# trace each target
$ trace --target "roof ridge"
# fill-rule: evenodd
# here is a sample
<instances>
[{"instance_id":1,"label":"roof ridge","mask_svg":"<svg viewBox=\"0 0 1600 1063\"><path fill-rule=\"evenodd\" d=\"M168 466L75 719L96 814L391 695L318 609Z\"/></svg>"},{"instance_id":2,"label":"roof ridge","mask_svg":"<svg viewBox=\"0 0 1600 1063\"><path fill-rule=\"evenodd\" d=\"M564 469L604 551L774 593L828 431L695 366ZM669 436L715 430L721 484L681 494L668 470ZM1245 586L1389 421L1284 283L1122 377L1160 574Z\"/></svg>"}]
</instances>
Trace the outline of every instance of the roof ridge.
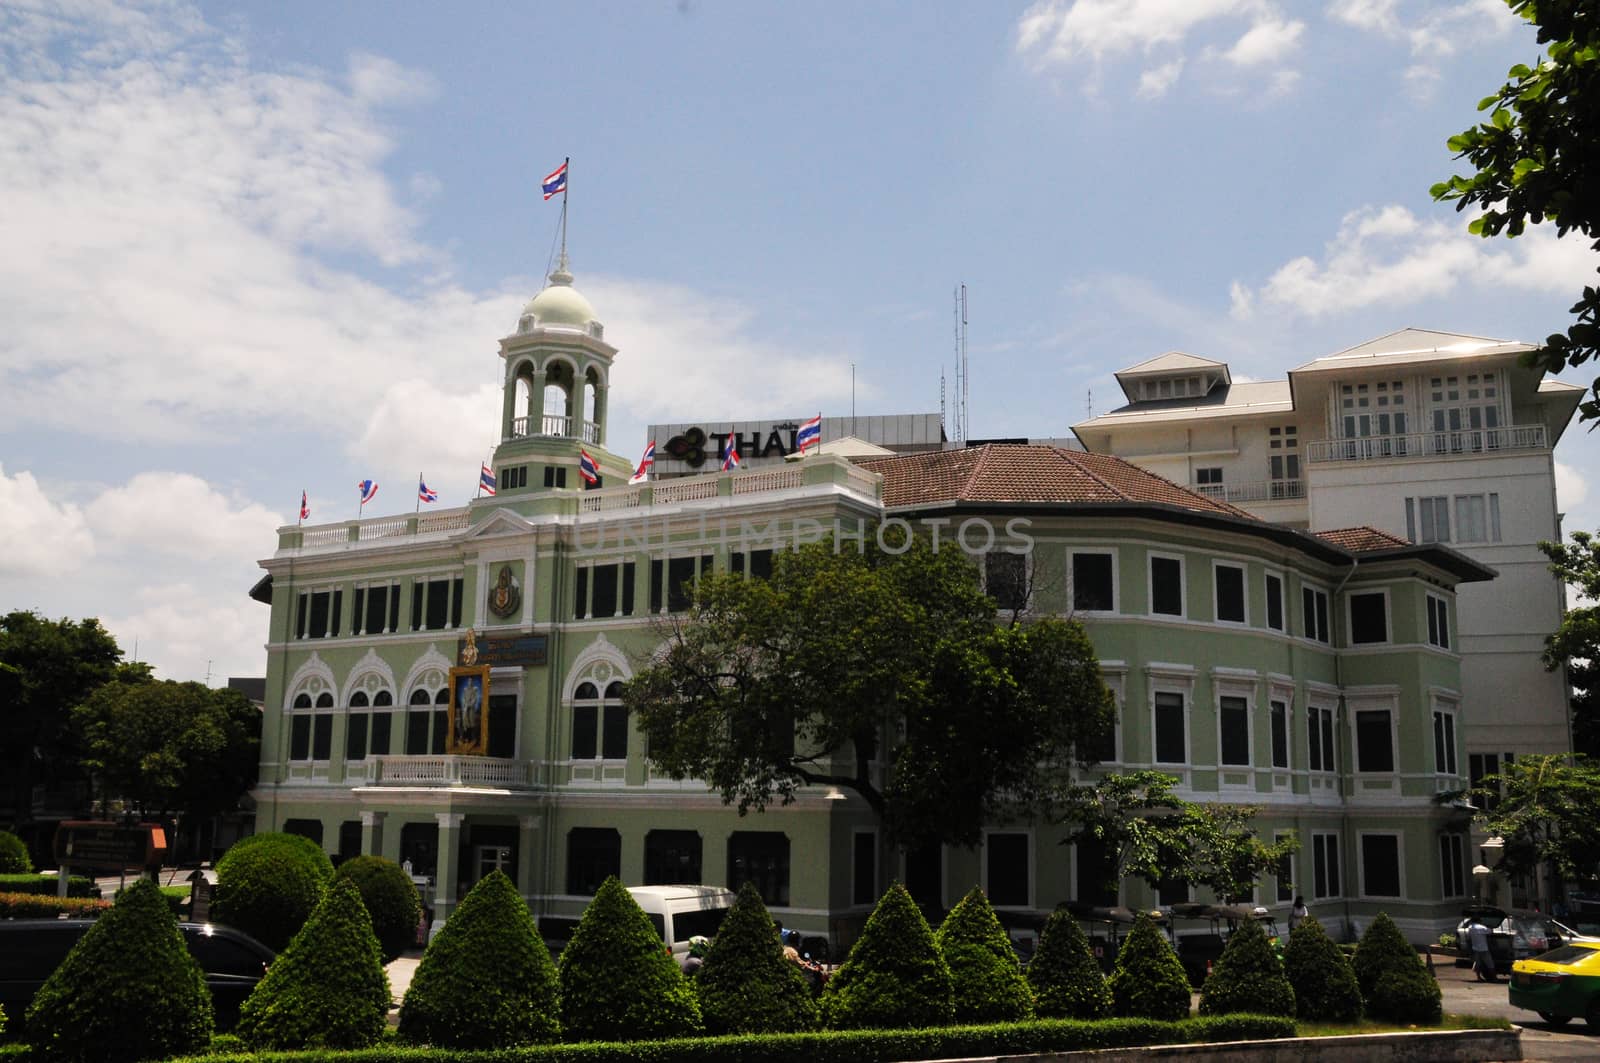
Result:
<instances>
[{"instance_id":1,"label":"roof ridge","mask_svg":"<svg viewBox=\"0 0 1600 1063\"><path fill-rule=\"evenodd\" d=\"M1052 450L1068 464L1092 479L1115 496L1125 501L1132 501L1127 493L1114 486L1098 473L1087 465L1079 462L1075 458L1068 458L1067 455L1077 453L1058 446L1050 446ZM1083 451L1086 456L1091 452Z\"/></svg>"}]
</instances>

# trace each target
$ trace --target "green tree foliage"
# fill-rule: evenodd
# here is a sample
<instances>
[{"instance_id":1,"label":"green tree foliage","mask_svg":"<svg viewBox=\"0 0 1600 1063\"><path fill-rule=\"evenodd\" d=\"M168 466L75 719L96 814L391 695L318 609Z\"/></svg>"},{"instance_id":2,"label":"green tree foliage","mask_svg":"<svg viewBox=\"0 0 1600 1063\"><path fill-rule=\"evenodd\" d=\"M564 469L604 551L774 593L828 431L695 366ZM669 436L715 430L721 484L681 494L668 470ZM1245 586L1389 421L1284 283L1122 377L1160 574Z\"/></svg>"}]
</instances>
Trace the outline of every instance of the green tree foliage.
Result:
<instances>
[{"instance_id":1,"label":"green tree foliage","mask_svg":"<svg viewBox=\"0 0 1600 1063\"><path fill-rule=\"evenodd\" d=\"M1167 940L1147 914L1140 913L1121 948L1109 983L1113 998L1113 1012L1120 1017L1148 1018L1163 1021L1177 1021L1189 1017L1190 987L1181 963Z\"/></svg>"},{"instance_id":2,"label":"green tree foliage","mask_svg":"<svg viewBox=\"0 0 1600 1063\"><path fill-rule=\"evenodd\" d=\"M380 856L364 855L342 862L334 872L334 878L348 878L355 883L372 921L385 965L415 945L418 925L422 915L422 907L415 883L396 862Z\"/></svg>"},{"instance_id":3,"label":"green tree foliage","mask_svg":"<svg viewBox=\"0 0 1600 1063\"><path fill-rule=\"evenodd\" d=\"M724 919L710 951L694 982L708 1034L800 1032L817 1029L821 1018L808 981L796 964L786 958L771 918L754 885L748 881L741 886L736 901Z\"/></svg>"},{"instance_id":4,"label":"green tree foliage","mask_svg":"<svg viewBox=\"0 0 1600 1063\"><path fill-rule=\"evenodd\" d=\"M1294 1016L1296 1012L1295 993L1263 929L1255 920L1245 920L1233 930L1221 955L1203 986L1198 1010L1201 1015L1243 1013Z\"/></svg>"},{"instance_id":5,"label":"green tree foliage","mask_svg":"<svg viewBox=\"0 0 1600 1063\"><path fill-rule=\"evenodd\" d=\"M1512 66L1505 84L1477 105L1489 119L1449 139L1449 148L1477 170L1469 176L1456 175L1430 189L1435 200L1457 202L1457 209L1482 208L1483 213L1468 224L1469 231L1484 237L1521 235L1528 224L1553 223L1559 237L1574 230L1600 250L1600 107L1600 8L1593 3L1556 0L1505 0L1510 8L1537 27L1537 41L1546 51L1537 63ZM1554 372L1589 361L1600 347L1600 287L1586 286L1570 312L1578 318L1565 332L1549 335L1543 348L1524 357L1526 363ZM1591 397L1580 405L1582 420L1600 419L1600 379L1591 384Z\"/></svg>"},{"instance_id":6,"label":"green tree foliage","mask_svg":"<svg viewBox=\"0 0 1600 1063\"><path fill-rule=\"evenodd\" d=\"M1492 810L1478 817L1486 831L1505 839L1499 870L1509 874L1532 874L1543 888L1543 867L1550 866L1561 880L1594 883L1600 876L1600 822L1593 813L1600 804L1600 762L1553 755L1526 755L1504 765L1498 775L1486 777L1473 795L1480 806L1492 806Z\"/></svg>"},{"instance_id":7,"label":"green tree foliage","mask_svg":"<svg viewBox=\"0 0 1600 1063\"><path fill-rule=\"evenodd\" d=\"M492 1049L554 1040L560 1035L557 972L527 906L508 877L497 869L476 884L429 944L406 993L400 1012L399 1032L408 1040L449 1048Z\"/></svg>"},{"instance_id":8,"label":"green tree foliage","mask_svg":"<svg viewBox=\"0 0 1600 1063\"><path fill-rule=\"evenodd\" d=\"M153 881L141 881L123 893L115 906L101 916L45 982L26 1014L26 1031L37 1055L45 1060L108 1063L165 1058L202 1051L209 1043L214 1025L211 999L201 969L188 950L174 918Z\"/></svg>"},{"instance_id":9,"label":"green tree foliage","mask_svg":"<svg viewBox=\"0 0 1600 1063\"><path fill-rule=\"evenodd\" d=\"M1436 982L1423 965L1416 950L1404 937L1387 913L1379 913L1362 936L1351 964L1363 999L1365 1012L1371 1018L1410 1023L1438 1022L1441 996Z\"/></svg>"},{"instance_id":10,"label":"green tree foliage","mask_svg":"<svg viewBox=\"0 0 1600 1063\"><path fill-rule=\"evenodd\" d=\"M1033 992L1021 969L1015 949L982 890L975 886L947 915L935 936L935 944L950 970L954 992L956 1023L968 1024L1016 1021L1032 1017L1034 1010Z\"/></svg>"},{"instance_id":11,"label":"green tree foliage","mask_svg":"<svg viewBox=\"0 0 1600 1063\"><path fill-rule=\"evenodd\" d=\"M30 822L33 786L38 782L73 781L80 777L78 748L70 724L70 709L115 675L121 651L96 619L51 621L29 611L16 611L0 616L0 775L11 784L11 805L22 822Z\"/></svg>"},{"instance_id":12,"label":"green tree foliage","mask_svg":"<svg viewBox=\"0 0 1600 1063\"><path fill-rule=\"evenodd\" d=\"M646 1040L688 1036L702 1031L702 1019L695 991L664 947L660 935L622 883L614 875L601 884L560 957L561 1024L568 1040Z\"/></svg>"},{"instance_id":13,"label":"green tree foliage","mask_svg":"<svg viewBox=\"0 0 1600 1063\"><path fill-rule=\"evenodd\" d=\"M253 1047L265 1049L358 1048L374 1045L383 1033L391 992L370 921L355 884L346 878L334 881L305 924L273 963L242 1006L237 1034Z\"/></svg>"},{"instance_id":14,"label":"green tree foliage","mask_svg":"<svg viewBox=\"0 0 1600 1063\"><path fill-rule=\"evenodd\" d=\"M26 844L15 834L9 831L0 831L0 874L8 875L15 874L30 874L34 869Z\"/></svg>"},{"instance_id":15,"label":"green tree foliage","mask_svg":"<svg viewBox=\"0 0 1600 1063\"><path fill-rule=\"evenodd\" d=\"M1027 970L1027 978L1035 993L1037 1014L1042 1018L1096 1019L1110 1015L1112 1006L1111 991L1090 949L1087 936L1070 912L1062 906L1054 911L1044 926L1038 946Z\"/></svg>"},{"instance_id":16,"label":"green tree foliage","mask_svg":"<svg viewBox=\"0 0 1600 1063\"><path fill-rule=\"evenodd\" d=\"M908 848L931 842L976 845L985 823L1038 810L1053 797L1057 772L1074 755L1082 757L1111 726L1113 701L1100 676L1097 656L1078 623L1052 620L1008 627L997 624L995 602L980 592L975 567L962 551L915 540L904 553L890 554L820 543L777 555L771 579L755 580L728 574L701 577L688 616L666 633L662 654L625 686L624 700L646 734L654 765L670 776L702 778L742 812L789 801L804 784L851 787L880 815L891 838ZM873 760L893 765L883 788L874 783ZM891 748L878 750L879 736L890 736Z\"/></svg>"},{"instance_id":17,"label":"green tree foliage","mask_svg":"<svg viewBox=\"0 0 1600 1063\"><path fill-rule=\"evenodd\" d=\"M1325 1022L1353 1022L1360 1018L1362 1007L1362 996L1353 971L1344 954L1313 917L1306 917L1290 935L1283 954L1284 971L1294 991L1296 1015L1300 1019Z\"/></svg>"},{"instance_id":18,"label":"green tree foliage","mask_svg":"<svg viewBox=\"0 0 1600 1063\"><path fill-rule=\"evenodd\" d=\"M212 911L214 920L239 928L276 951L283 950L321 900L333 871L330 859L317 843L297 835L270 833L247 837L234 844L216 864L217 882Z\"/></svg>"},{"instance_id":19,"label":"green tree foliage","mask_svg":"<svg viewBox=\"0 0 1600 1063\"><path fill-rule=\"evenodd\" d=\"M1543 657L1546 668L1552 671L1565 667L1571 689L1573 750L1591 757L1600 757L1600 680L1596 665L1600 660L1600 606L1591 603L1600 602L1600 540L1587 531L1572 532L1569 544L1539 542L1538 547L1550 561L1549 570L1564 584L1571 588L1580 604L1569 606L1556 632L1547 637Z\"/></svg>"},{"instance_id":20,"label":"green tree foliage","mask_svg":"<svg viewBox=\"0 0 1600 1063\"><path fill-rule=\"evenodd\" d=\"M928 925L905 887L895 882L881 898L846 959L825 988L822 1001L824 1024L833 1029L926 1027L950 1024L956 1014L951 972L935 944Z\"/></svg>"}]
</instances>

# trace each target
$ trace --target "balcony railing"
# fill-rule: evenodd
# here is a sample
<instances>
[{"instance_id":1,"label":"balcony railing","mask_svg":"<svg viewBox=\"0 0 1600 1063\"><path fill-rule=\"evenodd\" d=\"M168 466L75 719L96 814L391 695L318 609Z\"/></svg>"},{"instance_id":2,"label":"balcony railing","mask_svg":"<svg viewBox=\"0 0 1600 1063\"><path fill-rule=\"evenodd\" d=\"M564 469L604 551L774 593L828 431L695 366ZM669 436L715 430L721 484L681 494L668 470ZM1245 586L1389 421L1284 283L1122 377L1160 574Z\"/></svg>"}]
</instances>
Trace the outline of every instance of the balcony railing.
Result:
<instances>
[{"instance_id":1,"label":"balcony railing","mask_svg":"<svg viewBox=\"0 0 1600 1063\"><path fill-rule=\"evenodd\" d=\"M1414 459L1469 454L1548 449L1547 437L1544 425L1519 425L1497 428L1425 432L1394 435L1308 441L1305 446L1308 460L1312 463Z\"/></svg>"},{"instance_id":2,"label":"balcony railing","mask_svg":"<svg viewBox=\"0 0 1600 1063\"><path fill-rule=\"evenodd\" d=\"M1190 484L1190 490L1227 503L1300 500L1305 497L1304 482L1298 479L1290 480L1286 479L1222 484Z\"/></svg>"},{"instance_id":3,"label":"balcony railing","mask_svg":"<svg viewBox=\"0 0 1600 1063\"><path fill-rule=\"evenodd\" d=\"M540 416L526 416L513 419L510 438L539 437L574 438L579 436L574 431L575 424L580 428L582 441L599 444L599 426L594 422L566 416L545 414Z\"/></svg>"},{"instance_id":4,"label":"balcony railing","mask_svg":"<svg viewBox=\"0 0 1600 1063\"><path fill-rule=\"evenodd\" d=\"M428 787L485 786L497 788L526 789L534 785L532 765L526 761L485 757L445 755L423 755L419 756L387 756L376 758L378 766L373 783L380 786L421 786Z\"/></svg>"}]
</instances>

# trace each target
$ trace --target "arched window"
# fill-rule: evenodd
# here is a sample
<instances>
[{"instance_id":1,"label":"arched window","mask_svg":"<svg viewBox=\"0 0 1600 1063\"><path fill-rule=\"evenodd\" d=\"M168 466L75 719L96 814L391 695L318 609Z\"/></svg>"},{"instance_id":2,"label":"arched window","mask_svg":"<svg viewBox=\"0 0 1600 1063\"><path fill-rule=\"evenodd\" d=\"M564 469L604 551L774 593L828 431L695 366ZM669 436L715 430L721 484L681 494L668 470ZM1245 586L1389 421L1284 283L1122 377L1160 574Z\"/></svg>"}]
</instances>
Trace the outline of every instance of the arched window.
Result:
<instances>
[{"instance_id":1,"label":"arched window","mask_svg":"<svg viewBox=\"0 0 1600 1063\"><path fill-rule=\"evenodd\" d=\"M579 684L573 694L573 728L572 759L626 759L628 751L628 713L621 701L621 681L613 681L606 686L603 697L596 682L586 681Z\"/></svg>"},{"instance_id":2,"label":"arched window","mask_svg":"<svg viewBox=\"0 0 1600 1063\"><path fill-rule=\"evenodd\" d=\"M328 761L331 755L332 715L334 700L331 693L324 691L314 696L304 692L297 694L293 700L291 710L289 760L294 761Z\"/></svg>"}]
</instances>

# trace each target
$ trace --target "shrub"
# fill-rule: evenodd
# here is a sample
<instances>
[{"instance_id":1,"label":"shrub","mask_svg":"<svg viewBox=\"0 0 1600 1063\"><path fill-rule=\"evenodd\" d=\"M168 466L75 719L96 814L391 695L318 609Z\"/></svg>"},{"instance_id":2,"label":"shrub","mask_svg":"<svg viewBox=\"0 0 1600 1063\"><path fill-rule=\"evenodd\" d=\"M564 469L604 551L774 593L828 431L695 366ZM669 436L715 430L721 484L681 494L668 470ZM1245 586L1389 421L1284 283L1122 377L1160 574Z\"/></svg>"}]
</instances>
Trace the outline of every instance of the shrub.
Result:
<instances>
[{"instance_id":1,"label":"shrub","mask_svg":"<svg viewBox=\"0 0 1600 1063\"><path fill-rule=\"evenodd\" d=\"M478 881L427 947L401 1006L399 1029L405 1039L454 1048L499 1048L557 1039L559 1035L557 974L525 901L505 874L497 870Z\"/></svg>"},{"instance_id":2,"label":"shrub","mask_svg":"<svg viewBox=\"0 0 1600 1063\"><path fill-rule=\"evenodd\" d=\"M1119 952L1109 984L1112 992L1114 1013L1119 1016L1175 1021L1189 1017L1190 993L1188 980L1181 963L1173 949L1148 915L1140 913Z\"/></svg>"},{"instance_id":3,"label":"shrub","mask_svg":"<svg viewBox=\"0 0 1600 1063\"><path fill-rule=\"evenodd\" d=\"M93 918L111 907L111 902L95 898L79 897L60 898L28 893L0 893L0 919L23 918L54 918L61 916Z\"/></svg>"},{"instance_id":4,"label":"shrub","mask_svg":"<svg viewBox=\"0 0 1600 1063\"><path fill-rule=\"evenodd\" d=\"M29 874L0 874L0 892L56 896L59 891L59 880L57 875ZM92 878L69 874L67 896L73 898L99 898L102 892Z\"/></svg>"},{"instance_id":5,"label":"shrub","mask_svg":"<svg viewBox=\"0 0 1600 1063\"><path fill-rule=\"evenodd\" d=\"M1425 1025L1436 1025L1442 1020L1442 993L1434 977L1422 965L1415 965L1411 970L1384 971L1377 980L1373 999L1369 1001L1367 1009L1370 1017L1395 1023Z\"/></svg>"},{"instance_id":6,"label":"shrub","mask_svg":"<svg viewBox=\"0 0 1600 1063\"><path fill-rule=\"evenodd\" d=\"M317 843L299 835L268 833L245 838L233 845L216 864L217 883L211 912L215 921L237 927L279 953L284 950L322 898L333 870L330 859Z\"/></svg>"},{"instance_id":7,"label":"shrub","mask_svg":"<svg viewBox=\"0 0 1600 1063\"><path fill-rule=\"evenodd\" d=\"M1361 993L1370 1013L1375 1015L1371 1007L1377 991L1377 983L1383 974L1389 972L1407 973L1420 967L1421 962L1416 951L1403 936L1387 913L1379 913L1362 936L1356 950L1352 966Z\"/></svg>"},{"instance_id":8,"label":"shrub","mask_svg":"<svg viewBox=\"0 0 1600 1063\"><path fill-rule=\"evenodd\" d=\"M1295 994L1262 927L1253 920L1245 920L1231 933L1220 957L1203 985L1198 1010L1201 1015L1244 1013L1295 1016Z\"/></svg>"},{"instance_id":9,"label":"shrub","mask_svg":"<svg viewBox=\"0 0 1600 1063\"><path fill-rule=\"evenodd\" d=\"M181 932L154 883L143 880L127 890L119 901L88 930L40 989L26 1015L27 1035L38 1057L49 1060L128 1061L164 1058L203 1050L209 1043L214 1025L211 999L200 967L190 955Z\"/></svg>"},{"instance_id":10,"label":"shrub","mask_svg":"<svg viewBox=\"0 0 1600 1063\"><path fill-rule=\"evenodd\" d=\"M815 1030L820 1025L820 1013L805 975L795 963L787 959L771 918L754 885L746 881L722 923L710 952L693 982L708 1033L777 1033Z\"/></svg>"},{"instance_id":11,"label":"shrub","mask_svg":"<svg viewBox=\"0 0 1600 1063\"><path fill-rule=\"evenodd\" d=\"M188 910L188 902L191 895L191 889L187 886L170 885L158 887L163 900L176 919L182 921ZM114 900L119 899L129 887L125 887L114 894Z\"/></svg>"},{"instance_id":12,"label":"shrub","mask_svg":"<svg viewBox=\"0 0 1600 1063\"><path fill-rule=\"evenodd\" d=\"M935 944L950 970L955 1000L955 1021L961 1023L993 1023L1031 1018L1034 1012L1033 992L1022 972L1014 947L981 889L975 886L948 914L935 935Z\"/></svg>"},{"instance_id":13,"label":"shrub","mask_svg":"<svg viewBox=\"0 0 1600 1063\"><path fill-rule=\"evenodd\" d=\"M1448 949L1455 949L1457 946L1457 934L1450 932L1444 932L1438 936L1437 943L1440 947Z\"/></svg>"},{"instance_id":14,"label":"shrub","mask_svg":"<svg viewBox=\"0 0 1600 1063\"><path fill-rule=\"evenodd\" d=\"M14 833L9 831L0 831L0 874L27 874L33 872L33 866L26 843Z\"/></svg>"},{"instance_id":15,"label":"shrub","mask_svg":"<svg viewBox=\"0 0 1600 1063\"><path fill-rule=\"evenodd\" d=\"M1283 956L1285 973L1295 993L1296 1015L1305 1020L1331 1022L1354 1022L1361 1016L1362 998L1355 976L1344 954L1313 917L1306 917L1290 935Z\"/></svg>"},{"instance_id":16,"label":"shrub","mask_svg":"<svg viewBox=\"0 0 1600 1063\"><path fill-rule=\"evenodd\" d=\"M349 879L336 880L285 950L275 960L242 1006L237 1034L253 1047L274 1049L323 1048L359 1048L374 1044L382 1035L392 994L381 962L378 944L357 889Z\"/></svg>"},{"instance_id":17,"label":"shrub","mask_svg":"<svg viewBox=\"0 0 1600 1063\"><path fill-rule=\"evenodd\" d=\"M703 1026L695 991L663 946L661 937L621 882L613 875L600 886L560 957L561 1024L568 1040L648 1040L684 1036L698 1032Z\"/></svg>"},{"instance_id":18,"label":"shrub","mask_svg":"<svg viewBox=\"0 0 1600 1063\"><path fill-rule=\"evenodd\" d=\"M846 959L825 988L822 1004L825 1024L836 1029L920 1027L945 1025L952 1022L956 1008L950 971L934 942L926 921L903 886L896 882L881 898Z\"/></svg>"},{"instance_id":19,"label":"shrub","mask_svg":"<svg viewBox=\"0 0 1600 1063\"><path fill-rule=\"evenodd\" d=\"M1091 1019L1110 1015L1112 1006L1111 992L1089 946L1088 940L1080 925L1066 908L1057 908L1045 924L1038 946L1026 974L1036 996L1036 1013L1041 1017Z\"/></svg>"},{"instance_id":20,"label":"shrub","mask_svg":"<svg viewBox=\"0 0 1600 1063\"><path fill-rule=\"evenodd\" d=\"M385 964L400 956L415 943L422 908L415 884L398 863L380 856L364 855L345 861L334 872L334 878L349 878L355 883L371 918Z\"/></svg>"}]
</instances>

